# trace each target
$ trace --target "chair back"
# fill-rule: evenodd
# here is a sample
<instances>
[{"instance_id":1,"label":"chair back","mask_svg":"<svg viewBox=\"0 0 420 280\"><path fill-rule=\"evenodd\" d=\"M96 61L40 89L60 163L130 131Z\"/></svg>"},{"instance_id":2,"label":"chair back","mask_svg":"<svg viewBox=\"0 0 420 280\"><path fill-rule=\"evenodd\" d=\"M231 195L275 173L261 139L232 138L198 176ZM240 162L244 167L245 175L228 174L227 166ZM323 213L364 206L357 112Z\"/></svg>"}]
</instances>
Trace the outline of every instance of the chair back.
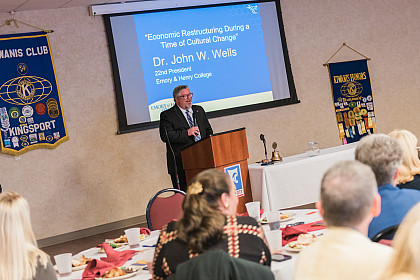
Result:
<instances>
[{"instance_id":1,"label":"chair back","mask_svg":"<svg viewBox=\"0 0 420 280\"><path fill-rule=\"evenodd\" d=\"M172 188L168 188L159 191L149 200L146 211L146 217L149 230L160 230L165 225L171 221L175 219L181 218L182 214L182 202L185 196L185 192L181 190ZM174 193L170 196L164 197L159 196L165 193L170 193Z\"/></svg>"},{"instance_id":2,"label":"chair back","mask_svg":"<svg viewBox=\"0 0 420 280\"><path fill-rule=\"evenodd\" d=\"M374 242L378 242L384 239L388 240L392 240L399 226L400 225L394 225L384 229L371 238L372 241Z\"/></svg>"}]
</instances>

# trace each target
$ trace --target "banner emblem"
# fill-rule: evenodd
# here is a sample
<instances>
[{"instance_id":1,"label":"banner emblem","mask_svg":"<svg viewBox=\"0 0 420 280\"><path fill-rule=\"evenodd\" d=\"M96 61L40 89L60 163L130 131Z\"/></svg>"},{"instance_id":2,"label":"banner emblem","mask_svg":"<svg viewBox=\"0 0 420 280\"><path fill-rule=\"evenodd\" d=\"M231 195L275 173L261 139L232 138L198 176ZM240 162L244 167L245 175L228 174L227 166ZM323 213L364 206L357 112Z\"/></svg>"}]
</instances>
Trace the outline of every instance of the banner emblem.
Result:
<instances>
[{"instance_id":1,"label":"banner emblem","mask_svg":"<svg viewBox=\"0 0 420 280\"><path fill-rule=\"evenodd\" d=\"M31 33L0 35L0 115L1 125L0 144L1 152L15 155L19 155L31 150L41 148L54 148L68 139L53 62L47 32L35 32Z\"/></svg>"},{"instance_id":2,"label":"banner emblem","mask_svg":"<svg viewBox=\"0 0 420 280\"><path fill-rule=\"evenodd\" d=\"M355 81L353 82L348 82L342 85L340 89L342 95L350 98L358 96L362 93L363 89L363 86L359 83Z\"/></svg>"}]
</instances>

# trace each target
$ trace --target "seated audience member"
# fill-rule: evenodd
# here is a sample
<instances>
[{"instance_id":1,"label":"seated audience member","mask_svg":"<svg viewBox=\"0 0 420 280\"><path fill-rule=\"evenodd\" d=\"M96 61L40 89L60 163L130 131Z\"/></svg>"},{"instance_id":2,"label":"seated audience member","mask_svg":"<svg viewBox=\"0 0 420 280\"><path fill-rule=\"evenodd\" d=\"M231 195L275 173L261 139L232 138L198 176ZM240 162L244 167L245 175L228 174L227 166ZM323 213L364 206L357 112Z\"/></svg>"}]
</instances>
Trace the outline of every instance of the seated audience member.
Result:
<instances>
[{"instance_id":1,"label":"seated audience member","mask_svg":"<svg viewBox=\"0 0 420 280\"><path fill-rule=\"evenodd\" d=\"M0 234L0 280L45 280L58 279L52 265L49 256L38 248L33 232L30 220L30 213L29 206L26 200L18 194L9 192L0 194L0 223L1 227Z\"/></svg>"},{"instance_id":2,"label":"seated audience member","mask_svg":"<svg viewBox=\"0 0 420 280\"><path fill-rule=\"evenodd\" d=\"M382 279L397 280L416 280L420 279L420 203L418 203L408 213L401 224L395 236L393 243L393 247L395 248L395 252L385 273Z\"/></svg>"},{"instance_id":3,"label":"seated audience member","mask_svg":"<svg viewBox=\"0 0 420 280\"><path fill-rule=\"evenodd\" d=\"M321 185L321 199L316 204L327 226L325 234L312 244L303 250L298 257L295 272L295 280L357 279L376 279L383 272L389 261L393 252L391 247L373 242L367 237L368 227L371 220L380 213L380 197L378 193L374 174L368 166L356 161L344 161L334 165L324 174Z\"/></svg>"},{"instance_id":4,"label":"seated audience member","mask_svg":"<svg viewBox=\"0 0 420 280\"><path fill-rule=\"evenodd\" d=\"M398 172L397 187L401 188L410 189L415 189L420 190L420 161L417 150L418 140L414 134L406 130L395 130L387 135L397 140L400 144L403 150L402 163L399 167Z\"/></svg>"},{"instance_id":5,"label":"seated audience member","mask_svg":"<svg viewBox=\"0 0 420 280\"><path fill-rule=\"evenodd\" d=\"M165 279L176 272L176 266L208 250L221 249L234 258L240 258L270 266L271 262L271 256L270 251L265 242L262 229L254 218L246 217L237 217L236 212L238 201L235 192L236 188L228 175L217 169L211 169L202 172L195 177L188 189L182 205L183 211L183 217L178 221L171 222L162 229L156 249L153 265L153 279Z\"/></svg>"},{"instance_id":6,"label":"seated audience member","mask_svg":"<svg viewBox=\"0 0 420 280\"><path fill-rule=\"evenodd\" d=\"M175 274L171 275L168 279L173 280L273 280L275 279L270 267L262 265L256 262L250 261L244 259L231 257L228 253L222 250L207 250L207 251L195 257L184 262L177 266Z\"/></svg>"},{"instance_id":7,"label":"seated audience member","mask_svg":"<svg viewBox=\"0 0 420 280\"><path fill-rule=\"evenodd\" d=\"M370 225L368 235L370 239L378 233L392 226L399 225L406 214L416 203L420 201L420 193L418 190L400 189L395 186L395 181L398 175L398 168L401 164L402 160L402 150L400 144L394 139L384 134L372 134L361 139L355 151L355 158L371 167L375 175L378 187L378 191L381 197L381 214L373 219ZM386 238L391 240L393 235Z\"/></svg>"}]
</instances>

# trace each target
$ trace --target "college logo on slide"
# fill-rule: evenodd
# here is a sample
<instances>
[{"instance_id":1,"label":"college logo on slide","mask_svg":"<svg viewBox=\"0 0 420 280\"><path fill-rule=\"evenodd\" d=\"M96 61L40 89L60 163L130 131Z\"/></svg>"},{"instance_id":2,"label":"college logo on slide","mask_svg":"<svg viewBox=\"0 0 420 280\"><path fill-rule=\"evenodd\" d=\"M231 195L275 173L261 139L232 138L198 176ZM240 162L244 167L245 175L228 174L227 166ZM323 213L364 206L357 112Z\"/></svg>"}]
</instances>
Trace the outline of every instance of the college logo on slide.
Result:
<instances>
[{"instance_id":1,"label":"college logo on slide","mask_svg":"<svg viewBox=\"0 0 420 280\"><path fill-rule=\"evenodd\" d=\"M253 14L257 14L258 6L256 5L248 5L247 7Z\"/></svg>"},{"instance_id":2,"label":"college logo on slide","mask_svg":"<svg viewBox=\"0 0 420 280\"><path fill-rule=\"evenodd\" d=\"M237 197L241 197L244 196L244 190L243 186L241 173L240 168L240 164L238 164L224 168L224 172L229 175L229 176L232 180L236 188L236 195Z\"/></svg>"}]
</instances>

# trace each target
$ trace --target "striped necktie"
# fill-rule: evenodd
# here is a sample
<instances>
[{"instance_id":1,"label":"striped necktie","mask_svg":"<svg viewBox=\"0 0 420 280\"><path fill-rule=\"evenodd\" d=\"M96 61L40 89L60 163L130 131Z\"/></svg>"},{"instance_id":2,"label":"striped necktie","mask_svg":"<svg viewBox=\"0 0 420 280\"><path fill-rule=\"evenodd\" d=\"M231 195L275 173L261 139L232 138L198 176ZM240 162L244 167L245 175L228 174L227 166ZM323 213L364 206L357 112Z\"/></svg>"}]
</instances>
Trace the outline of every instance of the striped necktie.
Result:
<instances>
[{"instance_id":1,"label":"striped necktie","mask_svg":"<svg viewBox=\"0 0 420 280\"><path fill-rule=\"evenodd\" d=\"M194 125L194 123L190 115L190 114L189 110L186 110L185 112L186 114L188 123L190 127L193 127Z\"/></svg>"},{"instance_id":2,"label":"striped necktie","mask_svg":"<svg viewBox=\"0 0 420 280\"><path fill-rule=\"evenodd\" d=\"M194 125L194 123L190 115L190 114L189 110L186 110L185 112L186 114L188 123L190 127L193 127ZM199 133L196 137L195 135L195 140L196 142L200 140L201 139L201 135Z\"/></svg>"}]
</instances>

